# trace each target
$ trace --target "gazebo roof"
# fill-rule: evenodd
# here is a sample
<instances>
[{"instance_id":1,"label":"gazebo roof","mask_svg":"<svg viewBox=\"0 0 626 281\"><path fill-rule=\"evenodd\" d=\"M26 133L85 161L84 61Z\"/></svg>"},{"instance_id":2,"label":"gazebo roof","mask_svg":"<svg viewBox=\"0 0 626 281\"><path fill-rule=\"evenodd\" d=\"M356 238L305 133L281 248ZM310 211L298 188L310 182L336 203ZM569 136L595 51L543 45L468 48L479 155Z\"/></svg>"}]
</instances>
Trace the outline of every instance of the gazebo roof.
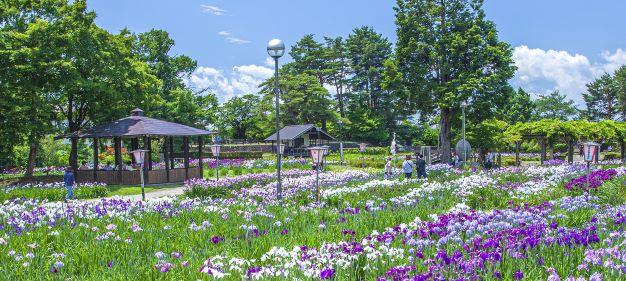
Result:
<instances>
[{"instance_id":1,"label":"gazebo roof","mask_svg":"<svg viewBox=\"0 0 626 281\"><path fill-rule=\"evenodd\" d=\"M286 140L293 140L301 136L306 133L311 132L315 132L319 131L321 139L331 140L335 139L326 132L312 124L306 124L304 125L292 125L283 127L280 131L280 135L281 141ZM276 133L273 134L264 140L266 141L276 141Z\"/></svg>"},{"instance_id":2,"label":"gazebo roof","mask_svg":"<svg viewBox=\"0 0 626 281\"><path fill-rule=\"evenodd\" d=\"M107 123L88 129L78 131L71 134L59 136L63 138L86 138L109 137L128 137L151 136L195 136L216 134L216 132L207 131L180 124L160 120L143 116L143 111L137 108L131 111L131 116Z\"/></svg>"}]
</instances>

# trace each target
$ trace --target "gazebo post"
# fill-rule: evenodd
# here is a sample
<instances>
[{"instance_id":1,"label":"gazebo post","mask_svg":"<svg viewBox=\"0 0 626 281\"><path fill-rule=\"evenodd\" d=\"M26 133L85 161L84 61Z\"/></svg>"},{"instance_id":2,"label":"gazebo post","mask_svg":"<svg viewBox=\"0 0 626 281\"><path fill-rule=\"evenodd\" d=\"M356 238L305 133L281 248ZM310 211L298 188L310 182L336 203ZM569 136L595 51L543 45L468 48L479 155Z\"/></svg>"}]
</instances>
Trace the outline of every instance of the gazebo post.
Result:
<instances>
[{"instance_id":1,"label":"gazebo post","mask_svg":"<svg viewBox=\"0 0 626 281\"><path fill-rule=\"evenodd\" d=\"M139 142L138 138L131 138L130 141L130 145L131 151L134 151L138 149L139 147L138 140ZM135 161L134 157L131 157L131 160L133 164L137 164L139 163L135 163Z\"/></svg>"},{"instance_id":2,"label":"gazebo post","mask_svg":"<svg viewBox=\"0 0 626 281\"><path fill-rule=\"evenodd\" d=\"M115 136L114 141L115 162L115 163L117 171L117 183L121 185L122 179L122 169L123 169L121 153L121 139L120 137L116 137Z\"/></svg>"},{"instance_id":3,"label":"gazebo post","mask_svg":"<svg viewBox=\"0 0 626 281\"><path fill-rule=\"evenodd\" d=\"M189 137L185 136L183 139L183 145L184 161L185 175L185 179L188 180L189 178L189 172L188 174L189 166Z\"/></svg>"},{"instance_id":4,"label":"gazebo post","mask_svg":"<svg viewBox=\"0 0 626 281\"><path fill-rule=\"evenodd\" d=\"M170 159L169 150L169 145L170 141L168 136L164 137L164 157L166 173L166 178L167 182L170 182L170 168L169 157Z\"/></svg>"},{"instance_id":5,"label":"gazebo post","mask_svg":"<svg viewBox=\"0 0 626 281\"><path fill-rule=\"evenodd\" d=\"M198 160L200 175L200 179L204 178L203 177L203 140L202 136L198 136L198 146L199 144L198 151Z\"/></svg>"},{"instance_id":6,"label":"gazebo post","mask_svg":"<svg viewBox=\"0 0 626 281\"><path fill-rule=\"evenodd\" d=\"M97 181L97 174L99 162L98 155L99 151L98 142L98 138L93 138L93 180L94 182Z\"/></svg>"},{"instance_id":7,"label":"gazebo post","mask_svg":"<svg viewBox=\"0 0 626 281\"><path fill-rule=\"evenodd\" d=\"M150 141L150 137L143 136L143 149L148 150L145 155L144 160L144 164L143 166L145 182L149 182L149 175L148 171L151 170L151 160ZM145 163L147 162L148 164Z\"/></svg>"},{"instance_id":8,"label":"gazebo post","mask_svg":"<svg viewBox=\"0 0 626 281\"><path fill-rule=\"evenodd\" d=\"M174 152L173 137L170 136L169 139L169 151L170 155L169 159L170 161L170 165L171 169L175 169Z\"/></svg>"}]
</instances>

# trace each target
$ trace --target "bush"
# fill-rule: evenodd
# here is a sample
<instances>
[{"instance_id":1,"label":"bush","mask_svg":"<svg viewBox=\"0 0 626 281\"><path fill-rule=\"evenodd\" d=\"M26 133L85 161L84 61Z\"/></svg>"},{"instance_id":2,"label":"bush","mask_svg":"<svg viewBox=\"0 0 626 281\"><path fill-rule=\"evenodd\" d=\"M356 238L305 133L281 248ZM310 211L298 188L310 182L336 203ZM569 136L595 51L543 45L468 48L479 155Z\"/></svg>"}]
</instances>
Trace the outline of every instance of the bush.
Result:
<instances>
[{"instance_id":1,"label":"bush","mask_svg":"<svg viewBox=\"0 0 626 281\"><path fill-rule=\"evenodd\" d=\"M5 200L17 198L39 199L41 200L46 199L50 201L59 201L64 200L67 192L62 183L55 183L51 184L42 184L10 187L6 188L4 192L0 192L0 200L4 201ZM85 199L106 197L109 191L105 184L101 183L94 183L92 184L80 184L76 185L73 191L77 199Z\"/></svg>"},{"instance_id":2,"label":"bush","mask_svg":"<svg viewBox=\"0 0 626 281\"><path fill-rule=\"evenodd\" d=\"M604 155L603 161L604 160L609 160L620 159L621 155L621 153L619 152L606 152Z\"/></svg>"},{"instance_id":3,"label":"bush","mask_svg":"<svg viewBox=\"0 0 626 281\"><path fill-rule=\"evenodd\" d=\"M228 152L221 152L219 156L221 160L222 159L261 159L263 155L263 152L259 151L230 151ZM212 158L213 156L210 151L209 152L205 152L203 153L204 157L207 157Z\"/></svg>"},{"instance_id":4,"label":"bush","mask_svg":"<svg viewBox=\"0 0 626 281\"><path fill-rule=\"evenodd\" d=\"M389 147L367 147L365 153L363 154L368 155L389 155L391 154L390 149ZM361 154L360 149L361 148L344 148L344 154Z\"/></svg>"}]
</instances>

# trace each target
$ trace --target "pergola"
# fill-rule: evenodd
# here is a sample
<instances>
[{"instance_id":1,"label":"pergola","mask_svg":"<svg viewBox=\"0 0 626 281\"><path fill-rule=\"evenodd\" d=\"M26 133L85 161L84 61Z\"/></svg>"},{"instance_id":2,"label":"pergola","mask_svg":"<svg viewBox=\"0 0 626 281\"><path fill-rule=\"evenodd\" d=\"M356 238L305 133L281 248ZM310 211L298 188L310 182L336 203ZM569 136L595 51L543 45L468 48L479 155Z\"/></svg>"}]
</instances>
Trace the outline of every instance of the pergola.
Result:
<instances>
[{"instance_id":1,"label":"pergola","mask_svg":"<svg viewBox=\"0 0 626 281\"><path fill-rule=\"evenodd\" d=\"M139 170L125 170L122 161L122 139L130 139L130 149L134 150L139 148L139 138L143 141L143 149L149 150L146 154L146 164L144 168L145 183L152 184L181 182L191 178L202 178L203 174L202 160L203 148L203 136L210 135L216 133L162 120L146 117L141 109L134 109L128 117L59 137L73 139L88 138L93 140L93 170L75 170L76 182L103 182L109 184L137 184L141 182ZM106 138L112 138L114 142L114 149L115 159L114 170L108 171L99 169L98 157L99 151L98 141ZM165 170L153 170L151 158L151 139L164 138L163 156L165 163ZM184 163L184 168L175 168L174 137L182 138L182 146ZM198 147L198 166L190 167L189 147L191 137L197 137Z\"/></svg>"}]
</instances>

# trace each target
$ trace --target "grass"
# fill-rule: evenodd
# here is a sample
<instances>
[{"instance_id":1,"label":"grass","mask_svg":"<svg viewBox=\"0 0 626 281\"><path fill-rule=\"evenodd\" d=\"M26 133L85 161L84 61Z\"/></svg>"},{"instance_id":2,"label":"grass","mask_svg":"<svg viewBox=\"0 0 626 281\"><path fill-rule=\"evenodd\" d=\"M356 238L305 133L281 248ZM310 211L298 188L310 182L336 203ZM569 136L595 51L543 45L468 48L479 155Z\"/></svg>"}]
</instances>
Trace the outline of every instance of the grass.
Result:
<instances>
[{"instance_id":1,"label":"grass","mask_svg":"<svg viewBox=\"0 0 626 281\"><path fill-rule=\"evenodd\" d=\"M121 196L136 195L141 194L141 186L129 185L112 185L107 187L109 190L109 196ZM148 193L168 189L181 187L183 183L169 183L171 184L153 185L144 187L145 192Z\"/></svg>"}]
</instances>

